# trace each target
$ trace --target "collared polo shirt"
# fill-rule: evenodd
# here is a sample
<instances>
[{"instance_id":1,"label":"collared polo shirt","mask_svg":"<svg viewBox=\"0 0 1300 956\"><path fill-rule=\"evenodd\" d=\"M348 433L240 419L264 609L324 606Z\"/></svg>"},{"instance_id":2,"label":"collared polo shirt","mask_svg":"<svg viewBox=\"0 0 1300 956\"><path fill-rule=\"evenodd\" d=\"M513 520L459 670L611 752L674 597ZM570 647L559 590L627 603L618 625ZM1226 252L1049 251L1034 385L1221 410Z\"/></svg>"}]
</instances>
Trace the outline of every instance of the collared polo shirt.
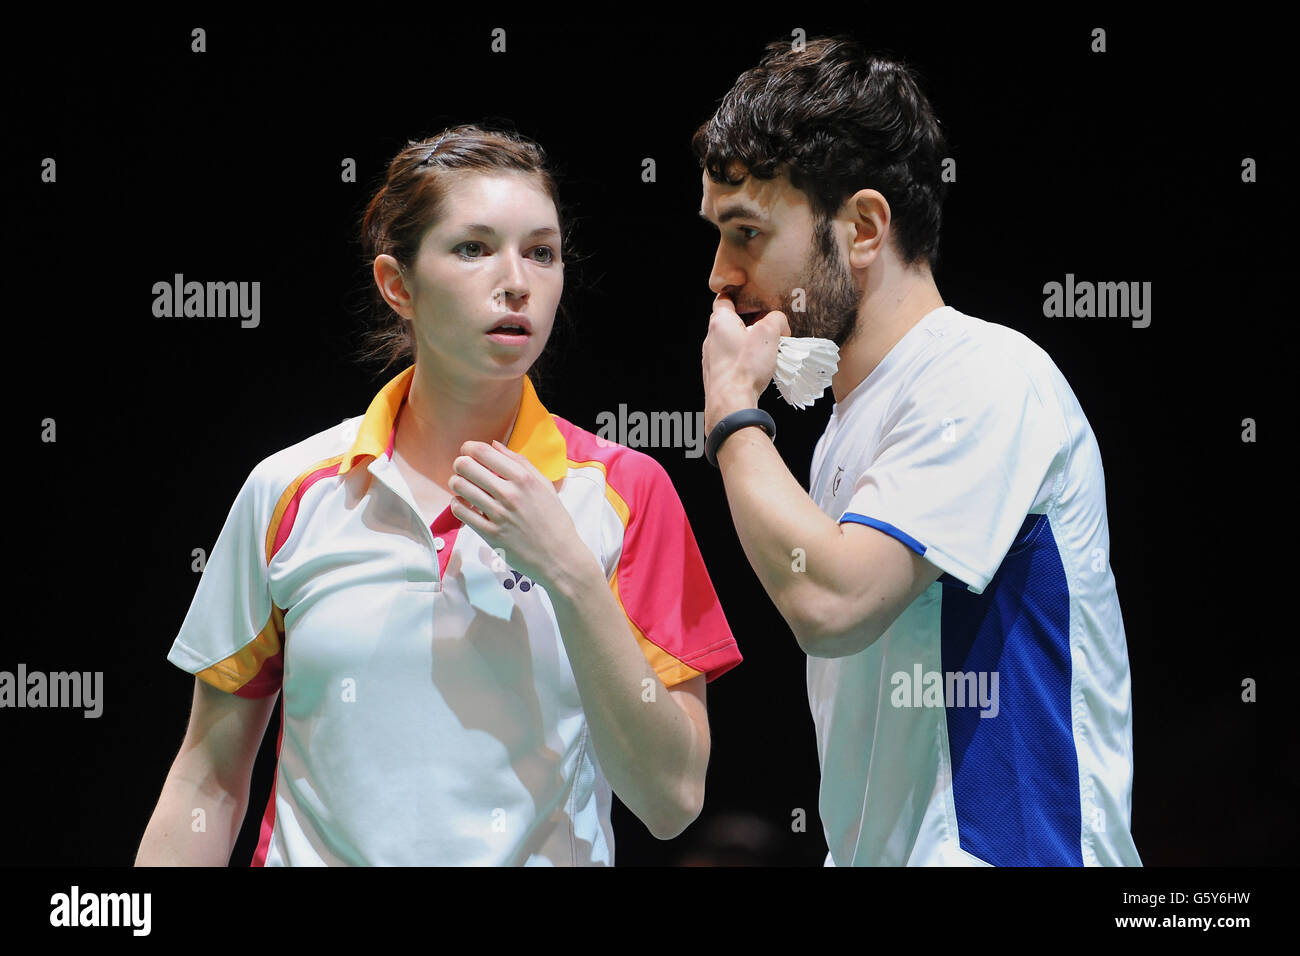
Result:
<instances>
[{"instance_id":1,"label":"collared polo shirt","mask_svg":"<svg viewBox=\"0 0 1300 956\"><path fill-rule=\"evenodd\" d=\"M446 509L428 526L392 458L397 427L415 370L413 365L384 385L365 412L266 458L253 469L234 501L167 659L220 690L255 699L280 692L281 725L276 774L252 865L612 865L611 791L594 751L573 671L545 588L507 566L485 540ZM702 674L709 682L742 661L679 498L663 466L642 452L605 441L544 409L528 377L508 444L549 478L625 612L628 630L609 639L634 641L669 688Z\"/></svg>"}]
</instances>

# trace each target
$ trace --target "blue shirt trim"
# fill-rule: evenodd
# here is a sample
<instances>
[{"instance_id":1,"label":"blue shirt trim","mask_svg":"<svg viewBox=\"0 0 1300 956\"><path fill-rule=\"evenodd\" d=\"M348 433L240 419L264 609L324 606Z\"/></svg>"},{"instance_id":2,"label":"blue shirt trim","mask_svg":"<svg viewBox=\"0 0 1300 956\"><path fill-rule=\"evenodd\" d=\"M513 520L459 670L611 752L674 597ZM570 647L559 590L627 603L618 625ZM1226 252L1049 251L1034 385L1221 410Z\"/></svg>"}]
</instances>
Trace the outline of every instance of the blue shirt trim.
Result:
<instances>
[{"instance_id":1,"label":"blue shirt trim","mask_svg":"<svg viewBox=\"0 0 1300 956\"><path fill-rule=\"evenodd\" d=\"M858 523L875 528L897 539L919 555L923 556L926 550L925 546L901 530L892 525L882 521L856 513L847 512L839 519L839 523L849 522Z\"/></svg>"}]
</instances>

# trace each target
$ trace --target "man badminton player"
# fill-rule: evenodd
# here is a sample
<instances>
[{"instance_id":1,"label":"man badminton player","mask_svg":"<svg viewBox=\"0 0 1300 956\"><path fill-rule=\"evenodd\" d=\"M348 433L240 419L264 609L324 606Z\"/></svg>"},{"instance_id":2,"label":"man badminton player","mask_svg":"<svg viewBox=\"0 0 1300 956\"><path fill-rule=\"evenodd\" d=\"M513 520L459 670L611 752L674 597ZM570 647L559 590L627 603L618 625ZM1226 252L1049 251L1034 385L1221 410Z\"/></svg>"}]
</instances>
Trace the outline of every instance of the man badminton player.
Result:
<instances>
[{"instance_id":1,"label":"man badminton player","mask_svg":"<svg viewBox=\"0 0 1300 956\"><path fill-rule=\"evenodd\" d=\"M1102 464L1096 439L1074 393L1049 356L1023 334L945 305L932 277L939 242L944 136L911 70L843 38L810 40L802 51L771 43L760 65L742 75L692 141L703 170L702 214L720 233L709 284L716 297L702 352L708 458L720 468L738 537L755 572L808 657L807 685L821 768L819 807L831 865L1141 865L1130 830L1133 765L1130 679L1124 628L1112 572ZM785 467L757 399L774 377L782 336L826 338L839 347L831 418L814 452L808 493Z\"/></svg>"}]
</instances>

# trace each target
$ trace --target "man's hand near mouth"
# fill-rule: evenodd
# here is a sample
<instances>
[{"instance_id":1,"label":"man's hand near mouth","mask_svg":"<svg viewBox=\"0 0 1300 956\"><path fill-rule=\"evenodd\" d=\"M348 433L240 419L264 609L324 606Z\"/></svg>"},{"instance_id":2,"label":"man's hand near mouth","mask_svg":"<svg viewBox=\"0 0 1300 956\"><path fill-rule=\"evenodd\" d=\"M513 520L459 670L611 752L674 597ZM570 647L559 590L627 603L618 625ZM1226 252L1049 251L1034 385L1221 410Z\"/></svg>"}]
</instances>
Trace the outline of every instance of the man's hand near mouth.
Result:
<instances>
[{"instance_id":1,"label":"man's hand near mouth","mask_svg":"<svg viewBox=\"0 0 1300 956\"><path fill-rule=\"evenodd\" d=\"M719 294L715 299L708 332L702 348L702 361L705 392L705 424L706 435L721 418L733 411L757 406L758 398L771 382L775 371L780 336L790 334L788 322L783 312L763 310L747 313L754 318L748 326L734 308L734 304L728 296Z\"/></svg>"}]
</instances>

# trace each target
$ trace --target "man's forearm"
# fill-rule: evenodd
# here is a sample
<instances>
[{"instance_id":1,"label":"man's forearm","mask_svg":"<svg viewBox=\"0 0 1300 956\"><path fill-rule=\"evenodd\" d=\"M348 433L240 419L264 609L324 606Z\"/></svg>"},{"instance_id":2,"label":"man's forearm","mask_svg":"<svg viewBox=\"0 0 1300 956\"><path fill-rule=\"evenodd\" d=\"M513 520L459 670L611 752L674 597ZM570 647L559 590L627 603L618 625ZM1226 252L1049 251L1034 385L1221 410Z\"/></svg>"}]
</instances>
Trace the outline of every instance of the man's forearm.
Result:
<instances>
[{"instance_id":1,"label":"man's forearm","mask_svg":"<svg viewBox=\"0 0 1300 956\"><path fill-rule=\"evenodd\" d=\"M836 629L839 598L824 584L819 569L829 569L843 538L839 526L818 507L792 475L768 435L758 427L744 427L730 435L716 454L734 524L744 552L763 586L805 651L813 640Z\"/></svg>"}]
</instances>

